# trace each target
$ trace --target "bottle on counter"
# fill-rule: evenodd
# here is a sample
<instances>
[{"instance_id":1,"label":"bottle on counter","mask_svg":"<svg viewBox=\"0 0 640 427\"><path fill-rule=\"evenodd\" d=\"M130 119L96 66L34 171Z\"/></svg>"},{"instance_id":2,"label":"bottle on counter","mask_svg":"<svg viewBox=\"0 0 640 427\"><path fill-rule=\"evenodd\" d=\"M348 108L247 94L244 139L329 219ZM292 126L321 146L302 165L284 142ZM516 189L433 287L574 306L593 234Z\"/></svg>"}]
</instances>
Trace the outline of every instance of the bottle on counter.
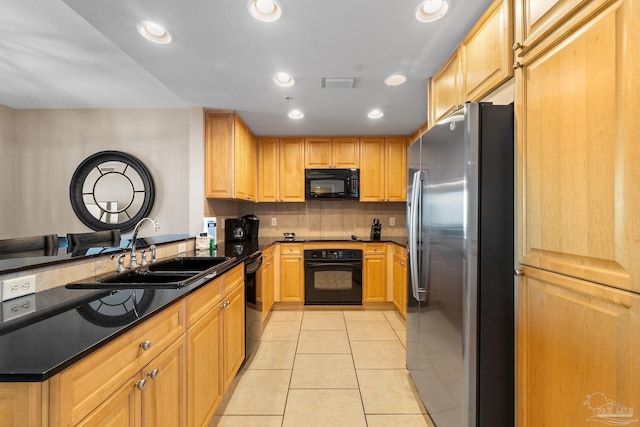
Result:
<instances>
[{"instance_id":1,"label":"bottle on counter","mask_svg":"<svg viewBox=\"0 0 640 427\"><path fill-rule=\"evenodd\" d=\"M209 256L210 248L211 244L211 240L207 233L205 232L197 236L195 244L196 254L199 256Z\"/></svg>"}]
</instances>

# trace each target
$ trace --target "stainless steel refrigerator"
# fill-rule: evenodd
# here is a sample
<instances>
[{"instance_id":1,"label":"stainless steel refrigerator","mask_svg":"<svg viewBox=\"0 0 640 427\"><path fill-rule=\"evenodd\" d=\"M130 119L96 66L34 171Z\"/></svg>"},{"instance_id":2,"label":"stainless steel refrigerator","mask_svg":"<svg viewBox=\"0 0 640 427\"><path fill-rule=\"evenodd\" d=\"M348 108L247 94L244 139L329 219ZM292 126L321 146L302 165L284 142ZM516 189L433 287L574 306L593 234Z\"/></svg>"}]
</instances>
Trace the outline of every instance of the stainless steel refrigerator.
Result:
<instances>
[{"instance_id":1,"label":"stainless steel refrigerator","mask_svg":"<svg viewBox=\"0 0 640 427\"><path fill-rule=\"evenodd\" d=\"M463 108L430 129L411 145L408 152L408 192L407 213L409 257L406 360L411 377L436 427L512 427L514 423L514 128L513 105L494 105L486 103L467 103Z\"/></svg>"}]
</instances>

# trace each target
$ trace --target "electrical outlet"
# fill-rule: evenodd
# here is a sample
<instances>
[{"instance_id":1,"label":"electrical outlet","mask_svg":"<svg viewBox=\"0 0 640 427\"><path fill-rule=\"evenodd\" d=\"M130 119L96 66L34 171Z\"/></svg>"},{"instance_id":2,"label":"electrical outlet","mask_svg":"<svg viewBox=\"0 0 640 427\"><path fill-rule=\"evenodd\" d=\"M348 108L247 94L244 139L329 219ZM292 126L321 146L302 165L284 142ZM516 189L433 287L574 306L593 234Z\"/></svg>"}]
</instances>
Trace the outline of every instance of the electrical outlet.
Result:
<instances>
[{"instance_id":1,"label":"electrical outlet","mask_svg":"<svg viewBox=\"0 0 640 427\"><path fill-rule=\"evenodd\" d=\"M390 217L389 220L389 225L391 226L395 226L395 217Z\"/></svg>"},{"instance_id":2,"label":"electrical outlet","mask_svg":"<svg viewBox=\"0 0 640 427\"><path fill-rule=\"evenodd\" d=\"M186 251L186 243L182 243L178 245L178 253L185 253Z\"/></svg>"},{"instance_id":3,"label":"electrical outlet","mask_svg":"<svg viewBox=\"0 0 640 427\"><path fill-rule=\"evenodd\" d=\"M34 293L36 288L36 276L33 275L18 277L2 281L2 301L5 301Z\"/></svg>"},{"instance_id":4,"label":"electrical outlet","mask_svg":"<svg viewBox=\"0 0 640 427\"><path fill-rule=\"evenodd\" d=\"M271 218L271 226L277 226L277 218L273 217L275 218Z\"/></svg>"},{"instance_id":5,"label":"electrical outlet","mask_svg":"<svg viewBox=\"0 0 640 427\"><path fill-rule=\"evenodd\" d=\"M35 294L31 294L23 297L13 299L2 303L2 321L6 321L34 312L36 307L35 300Z\"/></svg>"}]
</instances>

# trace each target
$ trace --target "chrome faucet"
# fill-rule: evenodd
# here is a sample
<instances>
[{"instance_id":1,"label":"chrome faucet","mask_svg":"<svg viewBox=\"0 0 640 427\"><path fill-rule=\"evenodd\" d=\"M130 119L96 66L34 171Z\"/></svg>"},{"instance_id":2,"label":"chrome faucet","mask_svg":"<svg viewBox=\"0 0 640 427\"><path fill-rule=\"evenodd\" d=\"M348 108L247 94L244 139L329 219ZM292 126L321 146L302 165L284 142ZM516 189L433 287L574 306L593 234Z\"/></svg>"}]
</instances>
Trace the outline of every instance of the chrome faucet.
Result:
<instances>
[{"instance_id":1,"label":"chrome faucet","mask_svg":"<svg viewBox=\"0 0 640 427\"><path fill-rule=\"evenodd\" d=\"M132 241L132 245L130 257L130 262L128 268L133 269L138 266L136 259L136 244L137 236L139 229L141 225L144 221L151 221L154 226L154 231L159 231L159 226L158 222L154 219L146 217L140 220L136 225L133 232Z\"/></svg>"}]
</instances>

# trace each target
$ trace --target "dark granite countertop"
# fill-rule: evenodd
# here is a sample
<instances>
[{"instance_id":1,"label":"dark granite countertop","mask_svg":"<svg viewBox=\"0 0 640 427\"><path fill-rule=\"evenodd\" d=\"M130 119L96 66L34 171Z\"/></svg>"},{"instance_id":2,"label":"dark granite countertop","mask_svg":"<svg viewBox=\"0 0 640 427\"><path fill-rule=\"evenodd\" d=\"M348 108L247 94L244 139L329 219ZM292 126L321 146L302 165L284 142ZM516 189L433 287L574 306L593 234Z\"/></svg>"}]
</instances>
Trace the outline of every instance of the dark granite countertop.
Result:
<instances>
[{"instance_id":1,"label":"dark granite countertop","mask_svg":"<svg viewBox=\"0 0 640 427\"><path fill-rule=\"evenodd\" d=\"M204 278L188 286L178 289L143 289L114 291L108 290L69 289L60 287L37 293L32 296L35 309L31 314L0 322L0 382L35 382L44 381L104 345L150 316L211 281ZM228 267L234 267L272 244L288 242L283 237L233 242L219 242L213 256L235 257L237 261ZM35 264L39 266L61 263L115 251L121 251L131 242L126 241L118 248L105 248L101 251L88 249L83 255L61 254L43 263L40 256ZM153 244L170 243L193 238L185 234L152 238L138 239L137 245L141 248ZM294 243L315 242L370 242L370 240L318 237L297 237ZM378 241L384 243L395 243L405 247L406 238L388 239ZM138 316L133 310L132 299L136 296ZM3 310L10 310L11 300L3 303ZM0 260L0 273L6 265L7 260ZM22 266L9 271L23 270ZM186 252L185 256L195 255Z\"/></svg>"}]
</instances>

